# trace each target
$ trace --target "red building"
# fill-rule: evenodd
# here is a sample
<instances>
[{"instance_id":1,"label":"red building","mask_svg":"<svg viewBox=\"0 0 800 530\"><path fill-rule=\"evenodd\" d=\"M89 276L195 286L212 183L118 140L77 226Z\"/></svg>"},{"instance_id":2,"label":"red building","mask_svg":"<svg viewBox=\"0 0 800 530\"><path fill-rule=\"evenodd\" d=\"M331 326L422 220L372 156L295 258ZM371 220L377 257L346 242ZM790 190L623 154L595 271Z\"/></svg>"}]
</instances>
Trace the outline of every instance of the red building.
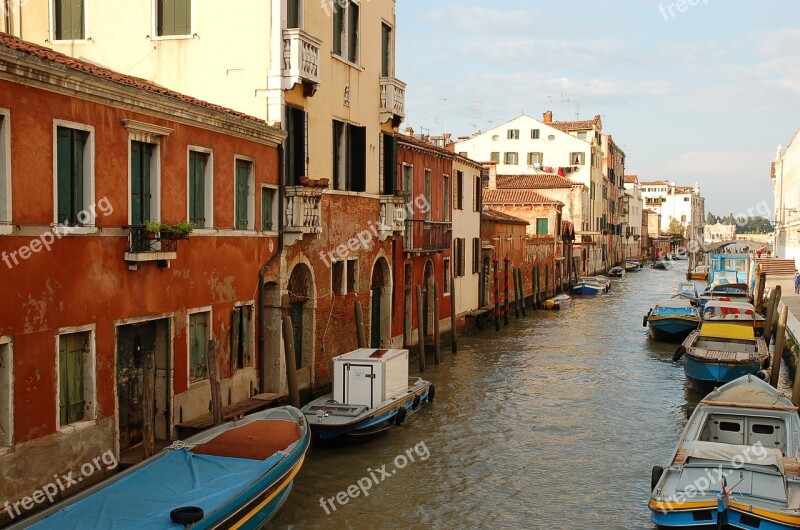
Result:
<instances>
[{"instance_id":1,"label":"red building","mask_svg":"<svg viewBox=\"0 0 800 530\"><path fill-rule=\"evenodd\" d=\"M155 404L152 420L157 441L173 439L176 425L208 412L210 395L206 348L215 340L224 405L249 399L264 385L265 374L281 364L258 342L263 314L258 310L260 271L271 282L278 244L278 148L284 133L258 120L0 34L0 205L0 297L4 302L0 308L0 498L13 501L31 494L56 474L66 474L110 450L115 456L142 441L144 366L149 357L154 364ZM163 227L142 226L149 221L195 230L185 239Z\"/></svg>"},{"instance_id":2,"label":"red building","mask_svg":"<svg viewBox=\"0 0 800 530\"><path fill-rule=\"evenodd\" d=\"M396 345L408 347L418 344L418 328L422 326L426 336L432 336L434 331L434 303L439 305L440 332L450 329L450 277L458 267L465 267L465 246L463 239L453 238L452 209L453 186L452 182L454 153L410 136L402 135L397 137L398 189L404 193L407 202L404 239L395 249L394 258L396 279L394 292L392 334ZM423 315L418 314L416 287L421 287L423 299ZM438 286L438 297L434 296L434 281Z\"/></svg>"}]
</instances>

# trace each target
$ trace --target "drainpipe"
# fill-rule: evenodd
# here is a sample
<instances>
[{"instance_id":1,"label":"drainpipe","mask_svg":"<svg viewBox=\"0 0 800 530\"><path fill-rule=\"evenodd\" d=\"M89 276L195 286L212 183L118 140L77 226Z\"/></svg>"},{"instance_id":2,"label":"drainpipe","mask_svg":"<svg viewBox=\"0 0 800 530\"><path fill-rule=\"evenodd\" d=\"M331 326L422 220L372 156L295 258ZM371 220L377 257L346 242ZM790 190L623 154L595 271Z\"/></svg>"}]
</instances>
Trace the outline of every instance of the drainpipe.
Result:
<instances>
[{"instance_id":1,"label":"drainpipe","mask_svg":"<svg viewBox=\"0 0 800 530\"><path fill-rule=\"evenodd\" d=\"M278 152L279 161L278 173L279 177L278 196L277 202L278 206L278 246L275 252L260 270L258 277L258 283L259 337L259 369L260 393L266 392L267 363L265 349L266 312L264 308L265 302L264 283L264 279L266 272L276 261L280 259L284 246L284 227L283 204L285 188L284 161L284 150L283 145L278 145Z\"/></svg>"}]
</instances>

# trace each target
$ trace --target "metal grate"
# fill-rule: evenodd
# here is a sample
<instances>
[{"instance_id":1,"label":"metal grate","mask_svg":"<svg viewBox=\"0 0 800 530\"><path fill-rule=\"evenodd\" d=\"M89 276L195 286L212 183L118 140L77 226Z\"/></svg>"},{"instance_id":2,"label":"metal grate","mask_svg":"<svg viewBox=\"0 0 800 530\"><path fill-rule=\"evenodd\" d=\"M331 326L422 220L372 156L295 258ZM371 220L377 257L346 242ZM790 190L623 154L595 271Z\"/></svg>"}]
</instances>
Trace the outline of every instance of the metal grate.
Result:
<instances>
[{"instance_id":1,"label":"metal grate","mask_svg":"<svg viewBox=\"0 0 800 530\"><path fill-rule=\"evenodd\" d=\"M288 287L288 292L291 303L305 302L309 297L309 289L310 283L307 265L300 264L295 267L290 277Z\"/></svg>"}]
</instances>

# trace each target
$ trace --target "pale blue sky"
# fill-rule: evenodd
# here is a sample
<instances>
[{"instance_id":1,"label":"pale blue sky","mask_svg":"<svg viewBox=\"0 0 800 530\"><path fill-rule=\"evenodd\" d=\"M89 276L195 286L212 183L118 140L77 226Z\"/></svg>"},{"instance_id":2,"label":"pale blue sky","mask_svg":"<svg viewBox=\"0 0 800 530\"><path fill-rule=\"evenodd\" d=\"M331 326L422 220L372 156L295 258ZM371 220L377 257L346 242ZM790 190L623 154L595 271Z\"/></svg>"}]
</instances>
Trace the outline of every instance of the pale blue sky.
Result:
<instances>
[{"instance_id":1,"label":"pale blue sky","mask_svg":"<svg viewBox=\"0 0 800 530\"><path fill-rule=\"evenodd\" d=\"M460 0L397 0L397 76L407 84L405 125L439 134L445 129L457 136L488 129L524 112L540 119L542 111L552 109L557 120L574 119L579 102L581 119L602 114L605 129L627 153L627 172L646 180L667 179L688 185L699 182L707 199L706 208L718 215L729 212L744 213L766 199L771 209L773 201L769 170L779 144L785 145L800 126L800 0L701 0L680 13L675 1L635 0Z\"/></svg>"}]
</instances>

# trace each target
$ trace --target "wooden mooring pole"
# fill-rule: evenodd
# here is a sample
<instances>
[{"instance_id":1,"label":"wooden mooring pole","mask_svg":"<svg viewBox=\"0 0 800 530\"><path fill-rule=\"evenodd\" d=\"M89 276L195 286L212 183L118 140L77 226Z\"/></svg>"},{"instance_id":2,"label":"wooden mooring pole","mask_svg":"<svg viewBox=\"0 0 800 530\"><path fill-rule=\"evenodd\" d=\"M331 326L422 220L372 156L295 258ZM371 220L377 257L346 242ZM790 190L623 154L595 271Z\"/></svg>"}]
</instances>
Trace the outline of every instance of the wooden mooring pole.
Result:
<instances>
[{"instance_id":1,"label":"wooden mooring pole","mask_svg":"<svg viewBox=\"0 0 800 530\"><path fill-rule=\"evenodd\" d=\"M504 326L508 326L510 322L509 321L509 264L510 260L507 256L504 260L504 303L503 314Z\"/></svg>"},{"instance_id":2,"label":"wooden mooring pole","mask_svg":"<svg viewBox=\"0 0 800 530\"><path fill-rule=\"evenodd\" d=\"M434 303L433 310L434 320L433 324L434 332L434 354L435 364L438 365L441 363L441 354L440 331L440 303L438 282L434 281L433 284L433 295Z\"/></svg>"},{"instance_id":3,"label":"wooden mooring pole","mask_svg":"<svg viewBox=\"0 0 800 530\"><path fill-rule=\"evenodd\" d=\"M499 295L499 262L497 258L493 259L494 277L493 282L494 304L494 315L495 327L496 331L500 332L500 318Z\"/></svg>"},{"instance_id":4,"label":"wooden mooring pole","mask_svg":"<svg viewBox=\"0 0 800 530\"><path fill-rule=\"evenodd\" d=\"M422 290L420 286L416 286L417 304L417 311L418 335L419 357L419 363L420 371L424 372L426 368L425 341L424 318L423 313L424 307L422 295Z\"/></svg>"},{"instance_id":5,"label":"wooden mooring pole","mask_svg":"<svg viewBox=\"0 0 800 530\"><path fill-rule=\"evenodd\" d=\"M520 318L519 302L518 283L516 271L516 268L512 268L511 270L513 282L514 296L514 303L513 307L516 320Z\"/></svg>"},{"instance_id":6,"label":"wooden mooring pole","mask_svg":"<svg viewBox=\"0 0 800 530\"><path fill-rule=\"evenodd\" d=\"M151 457L155 451L155 431L154 427L155 413L155 379L154 352L146 352L143 366L144 374L143 405L143 423L142 428L144 459Z\"/></svg>"},{"instance_id":7,"label":"wooden mooring pole","mask_svg":"<svg viewBox=\"0 0 800 530\"><path fill-rule=\"evenodd\" d=\"M775 315L781 298L781 286L777 285L771 292L766 315L765 314L766 319L764 331L764 338L768 346L770 345L774 326Z\"/></svg>"},{"instance_id":8,"label":"wooden mooring pole","mask_svg":"<svg viewBox=\"0 0 800 530\"><path fill-rule=\"evenodd\" d=\"M284 355L289 397L289 401L292 406L299 408L300 406L299 391L297 379L294 343L294 335L292 322L290 316L284 316L282 320L282 325L284 344Z\"/></svg>"},{"instance_id":9,"label":"wooden mooring pole","mask_svg":"<svg viewBox=\"0 0 800 530\"><path fill-rule=\"evenodd\" d=\"M755 297L754 304L756 311L763 314L764 308L764 296L766 284L766 280L767 276L766 273L760 273L757 278L756 293Z\"/></svg>"},{"instance_id":10,"label":"wooden mooring pole","mask_svg":"<svg viewBox=\"0 0 800 530\"><path fill-rule=\"evenodd\" d=\"M776 337L774 351L771 364L770 385L777 389L779 379L780 369L785 342L786 332L786 328L788 320L788 308L785 304L782 309L776 330Z\"/></svg>"},{"instance_id":11,"label":"wooden mooring pole","mask_svg":"<svg viewBox=\"0 0 800 530\"><path fill-rule=\"evenodd\" d=\"M215 341L209 340L206 352L207 370L210 382L211 398L211 410L215 427L223 423L221 382L218 359L218 353Z\"/></svg>"},{"instance_id":12,"label":"wooden mooring pole","mask_svg":"<svg viewBox=\"0 0 800 530\"><path fill-rule=\"evenodd\" d=\"M450 294L451 324L451 328L450 332L451 336L451 349L452 353L457 353L458 332L457 327L456 300L455 278L450 278Z\"/></svg>"},{"instance_id":13,"label":"wooden mooring pole","mask_svg":"<svg viewBox=\"0 0 800 530\"><path fill-rule=\"evenodd\" d=\"M357 344L358 348L367 348L364 324L363 311L362 306L360 301L356 300L354 303L355 320L356 330Z\"/></svg>"},{"instance_id":14,"label":"wooden mooring pole","mask_svg":"<svg viewBox=\"0 0 800 530\"><path fill-rule=\"evenodd\" d=\"M524 276L522 270L522 268L518 268L517 271L520 292L521 304L521 308L522 316L526 318L526 300L524 288L524 282L523 280Z\"/></svg>"}]
</instances>

